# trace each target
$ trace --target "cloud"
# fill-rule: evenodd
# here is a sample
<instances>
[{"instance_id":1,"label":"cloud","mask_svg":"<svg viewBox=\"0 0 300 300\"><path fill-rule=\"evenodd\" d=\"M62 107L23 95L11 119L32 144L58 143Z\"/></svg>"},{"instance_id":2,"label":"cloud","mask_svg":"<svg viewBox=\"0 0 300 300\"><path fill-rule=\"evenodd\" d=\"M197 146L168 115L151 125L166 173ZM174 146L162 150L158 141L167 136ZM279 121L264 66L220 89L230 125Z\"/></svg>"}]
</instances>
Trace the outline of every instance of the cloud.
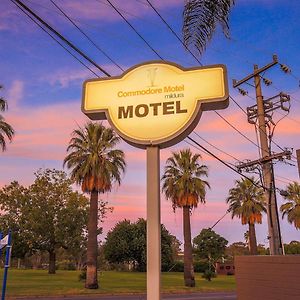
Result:
<instances>
[{"instance_id":1,"label":"cloud","mask_svg":"<svg viewBox=\"0 0 300 300\"><path fill-rule=\"evenodd\" d=\"M5 156L10 157L14 156L19 157L35 159L45 159L62 160L65 154L65 150L69 141L71 132L78 126L77 123L82 124L86 120L80 110L80 101L66 104L59 104L35 108L19 106L7 112L7 120L13 127L16 133L12 143L8 147L8 151L2 154Z\"/></svg>"},{"instance_id":2,"label":"cloud","mask_svg":"<svg viewBox=\"0 0 300 300\"><path fill-rule=\"evenodd\" d=\"M89 5L82 5L82 1L77 0L77 1L71 0L73 1L68 0L63 2L63 8L67 11L74 17L82 19L94 20L98 19L109 21L123 21L118 14L107 2L99 0L91 2L89 2ZM137 17L141 17L153 12L147 3L140 2L136 1L112 1L113 5L128 19L133 19ZM171 0L167 1L154 1L153 4L158 8L166 8L174 6L183 5L181 0Z\"/></svg>"},{"instance_id":3,"label":"cloud","mask_svg":"<svg viewBox=\"0 0 300 300\"><path fill-rule=\"evenodd\" d=\"M13 110L17 109L18 106L21 99L23 98L24 94L24 82L20 80L14 80L11 85L11 86L8 91L7 98L9 101L8 106L9 104L9 109L13 109Z\"/></svg>"}]
</instances>

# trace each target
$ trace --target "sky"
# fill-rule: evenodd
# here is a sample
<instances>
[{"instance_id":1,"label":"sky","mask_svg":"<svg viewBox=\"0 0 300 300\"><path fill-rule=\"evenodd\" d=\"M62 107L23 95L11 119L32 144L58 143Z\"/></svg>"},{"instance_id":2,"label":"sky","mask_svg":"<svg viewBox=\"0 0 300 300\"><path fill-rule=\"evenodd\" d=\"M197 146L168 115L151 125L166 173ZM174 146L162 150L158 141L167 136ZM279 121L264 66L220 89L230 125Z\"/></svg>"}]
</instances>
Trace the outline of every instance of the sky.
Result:
<instances>
[{"instance_id":1,"label":"sky","mask_svg":"<svg viewBox=\"0 0 300 300\"><path fill-rule=\"evenodd\" d=\"M82 84L84 80L96 77L56 43L9 0L1 0L0 8L0 82L4 87L1 95L7 100L9 109L4 114L6 121L12 125L16 132L13 142L8 145L6 152L0 154L0 188L15 180L26 186L34 181L34 172L41 168L63 169L62 163L72 131L89 120L81 111ZM265 99L278 95L281 90L291 95L291 110L286 118L284 110L274 112L273 119L277 124L274 134L274 141L280 146L296 149L300 149L300 63L299 48L300 4L298 0L237 0L230 14L230 39L226 39L219 28L200 59L203 65L222 64L227 65L230 94L243 109L255 104L253 82L240 86L249 93L244 97L232 85L232 79L242 79L253 71L253 65L263 66L271 62L273 54L277 54L279 62L290 66L291 74L285 74L278 65L267 71L263 76L271 80L273 85L262 87ZM57 4L124 70L143 62L158 58L108 4L105 0L55 0ZM247 122L247 117L231 99L229 108L218 112L243 134L238 133L212 110L204 112L197 127L190 136L227 162L234 164L238 161L258 159L259 151L254 126ZM146 217L146 155L144 150L134 148L123 141L118 146L125 152L127 167L121 186L115 186L110 193L100 196L115 209L103 223L104 231L100 239L105 240L106 233L119 221L125 218L134 221L141 217ZM147 4L145 0L112 0L116 6L156 51L166 60L188 67L197 66L197 62L183 47ZM229 190L240 176L207 154L201 152L203 163L208 166L211 189L207 191L206 202L193 211L191 218L192 236L196 236L202 229L213 225L227 210L226 200ZM23 0L26 4L112 75L119 75L123 72L112 63L77 30L57 9L49 0ZM153 5L181 37L183 0L152 0ZM228 214L214 227L215 231L225 237L229 242L244 241L244 234L247 228ZM162 222L172 234L183 240L182 225L182 212L179 208L174 214L170 204L162 194L161 201ZM291 180L300 182L294 157L289 163L275 162L276 187L283 190ZM188 144L185 140L175 146L161 150L161 174L163 170L165 162L172 152L189 147L195 154L200 151ZM299 232L290 224L280 218L283 241L299 240ZM257 226L257 243L267 244L267 223L265 215L262 224ZM232 156L226 155L205 142L202 138ZM105 76L86 62L85 63L100 76ZM271 149L275 152L282 152L274 143ZM279 206L284 200L277 194Z\"/></svg>"}]
</instances>

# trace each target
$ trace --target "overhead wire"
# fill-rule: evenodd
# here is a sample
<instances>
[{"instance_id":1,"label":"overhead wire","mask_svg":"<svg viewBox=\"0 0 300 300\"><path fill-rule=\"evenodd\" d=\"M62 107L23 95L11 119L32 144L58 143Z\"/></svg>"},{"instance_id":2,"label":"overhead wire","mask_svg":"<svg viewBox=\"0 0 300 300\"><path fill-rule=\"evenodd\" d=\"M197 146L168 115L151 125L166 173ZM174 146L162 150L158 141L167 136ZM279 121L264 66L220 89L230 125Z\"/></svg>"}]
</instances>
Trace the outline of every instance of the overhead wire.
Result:
<instances>
[{"instance_id":1,"label":"overhead wire","mask_svg":"<svg viewBox=\"0 0 300 300\"><path fill-rule=\"evenodd\" d=\"M160 59L165 60L162 57L149 43L136 29L127 19L110 0L106 0L110 5L127 24L144 42Z\"/></svg>"},{"instance_id":2,"label":"overhead wire","mask_svg":"<svg viewBox=\"0 0 300 300\"><path fill-rule=\"evenodd\" d=\"M20 6L12 0L10 1L14 4L25 14L38 26L49 36L57 43L66 51L76 60L82 65L85 67L92 73L97 77L101 77L96 73L88 66L82 61L77 57L67 48L58 40L53 36L44 28L25 10Z\"/></svg>"},{"instance_id":3,"label":"overhead wire","mask_svg":"<svg viewBox=\"0 0 300 300\"><path fill-rule=\"evenodd\" d=\"M80 32L84 35L95 48L99 51L110 61L115 65L122 71L124 72L124 69L114 60L96 43L94 42L92 38L75 23L65 12L58 4L53 1L55 0L50 0L51 3L67 18L78 30Z\"/></svg>"},{"instance_id":4,"label":"overhead wire","mask_svg":"<svg viewBox=\"0 0 300 300\"><path fill-rule=\"evenodd\" d=\"M192 132L196 135L202 140L208 144L212 147L224 154L234 159L235 161L240 162L241 162L241 161L232 155L223 150L216 146L211 143L201 136L195 131Z\"/></svg>"},{"instance_id":5,"label":"overhead wire","mask_svg":"<svg viewBox=\"0 0 300 300\"><path fill-rule=\"evenodd\" d=\"M173 29L168 23L154 6L149 0L146 0L149 5L155 12L161 20L167 27L177 39L181 44L193 57L202 67L203 65L200 61L190 49L185 45L183 41Z\"/></svg>"},{"instance_id":6,"label":"overhead wire","mask_svg":"<svg viewBox=\"0 0 300 300\"><path fill-rule=\"evenodd\" d=\"M57 36L72 49L83 57L90 63L100 71L104 74L109 77L111 77L111 75L85 54L77 47L63 36L63 35L56 30L40 17L27 6L19 0L9 0L13 3L16 4L16 3L20 6L36 19L49 30Z\"/></svg>"}]
</instances>

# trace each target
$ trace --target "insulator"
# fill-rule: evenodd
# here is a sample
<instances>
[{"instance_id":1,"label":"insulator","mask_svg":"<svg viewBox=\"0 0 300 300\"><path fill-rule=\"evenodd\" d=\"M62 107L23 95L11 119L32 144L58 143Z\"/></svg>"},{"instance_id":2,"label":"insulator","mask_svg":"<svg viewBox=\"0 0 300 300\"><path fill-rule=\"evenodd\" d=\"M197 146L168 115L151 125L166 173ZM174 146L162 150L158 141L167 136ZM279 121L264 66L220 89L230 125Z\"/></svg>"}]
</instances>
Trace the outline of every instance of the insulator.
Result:
<instances>
[{"instance_id":1,"label":"insulator","mask_svg":"<svg viewBox=\"0 0 300 300\"><path fill-rule=\"evenodd\" d=\"M285 102L290 101L290 95L289 95L285 93L281 92L280 95L280 100L281 102Z\"/></svg>"},{"instance_id":2,"label":"insulator","mask_svg":"<svg viewBox=\"0 0 300 300\"><path fill-rule=\"evenodd\" d=\"M268 86L272 84L272 81L266 78L262 78L265 85Z\"/></svg>"},{"instance_id":3,"label":"insulator","mask_svg":"<svg viewBox=\"0 0 300 300\"><path fill-rule=\"evenodd\" d=\"M248 93L248 91L246 91L240 88L238 88L239 93L244 96L246 96Z\"/></svg>"},{"instance_id":4,"label":"insulator","mask_svg":"<svg viewBox=\"0 0 300 300\"><path fill-rule=\"evenodd\" d=\"M291 69L286 65L284 64L280 64L280 66L281 70L285 73L291 73Z\"/></svg>"}]
</instances>

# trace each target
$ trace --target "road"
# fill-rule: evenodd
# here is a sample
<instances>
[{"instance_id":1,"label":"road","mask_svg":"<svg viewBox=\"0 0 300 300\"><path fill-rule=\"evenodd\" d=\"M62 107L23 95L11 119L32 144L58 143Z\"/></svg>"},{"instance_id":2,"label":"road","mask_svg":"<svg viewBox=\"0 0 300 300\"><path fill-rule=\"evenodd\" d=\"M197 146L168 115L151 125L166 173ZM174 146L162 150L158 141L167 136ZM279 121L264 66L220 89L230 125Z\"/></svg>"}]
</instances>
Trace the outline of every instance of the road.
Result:
<instances>
[{"instance_id":1,"label":"road","mask_svg":"<svg viewBox=\"0 0 300 300\"><path fill-rule=\"evenodd\" d=\"M97 296L92 295L88 296L64 296L58 297L60 296L54 297L16 297L12 299L27 300L59 300L57 299L66 300L146 300L146 295L116 295L112 296L104 295L99 295ZM179 294L167 294L162 296L162 300L237 300L236 293L231 293L225 292L223 293L219 292L217 293L201 293Z\"/></svg>"}]
</instances>

